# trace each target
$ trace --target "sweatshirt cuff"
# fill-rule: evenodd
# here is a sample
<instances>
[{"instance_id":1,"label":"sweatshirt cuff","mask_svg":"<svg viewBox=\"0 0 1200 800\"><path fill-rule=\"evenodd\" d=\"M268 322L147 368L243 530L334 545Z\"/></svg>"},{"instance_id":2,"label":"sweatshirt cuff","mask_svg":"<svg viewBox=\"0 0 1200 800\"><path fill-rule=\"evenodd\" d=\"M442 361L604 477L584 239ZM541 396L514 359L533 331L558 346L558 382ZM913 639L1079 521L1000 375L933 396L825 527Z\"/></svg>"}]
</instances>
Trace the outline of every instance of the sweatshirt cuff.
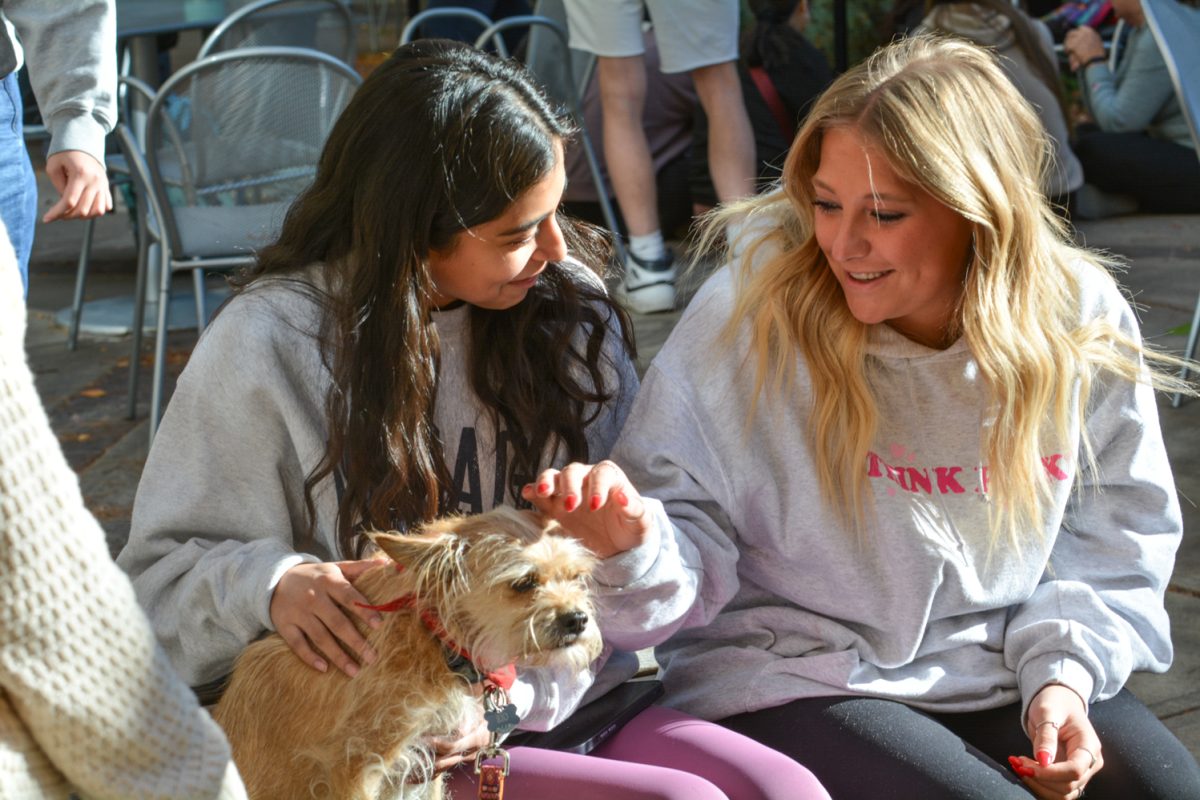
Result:
<instances>
[{"instance_id":1,"label":"sweatshirt cuff","mask_svg":"<svg viewBox=\"0 0 1200 800\"><path fill-rule=\"evenodd\" d=\"M1066 654L1061 652L1047 654L1031 659L1022 666L1019 676L1019 687L1022 699L1021 723L1024 730L1029 705L1035 695L1048 684L1062 685L1078 694L1085 706L1085 710L1089 708L1096 681L1083 664Z\"/></svg>"},{"instance_id":2,"label":"sweatshirt cuff","mask_svg":"<svg viewBox=\"0 0 1200 800\"><path fill-rule=\"evenodd\" d=\"M271 572L267 583L258 602L258 609L259 621L265 630L275 632L275 627L270 615L270 607L273 593L284 573L293 567L303 563L317 563L321 559L305 554L293 554L285 557L276 563Z\"/></svg>"},{"instance_id":3,"label":"sweatshirt cuff","mask_svg":"<svg viewBox=\"0 0 1200 800\"><path fill-rule=\"evenodd\" d=\"M662 546L663 537L662 531L669 528L671 524L660 501L650 498L642 497L646 514L650 515L653 523L644 540L639 546L601 561L594 574L595 580L602 586L608 588L623 588L635 582L647 574L658 560Z\"/></svg>"},{"instance_id":4,"label":"sweatshirt cuff","mask_svg":"<svg viewBox=\"0 0 1200 800\"><path fill-rule=\"evenodd\" d=\"M51 140L47 152L47 156L64 151L74 150L83 152L93 157L101 165L105 165L105 139L108 129L90 114L80 114L69 111L63 111L51 118L47 125L51 133Z\"/></svg>"}]
</instances>

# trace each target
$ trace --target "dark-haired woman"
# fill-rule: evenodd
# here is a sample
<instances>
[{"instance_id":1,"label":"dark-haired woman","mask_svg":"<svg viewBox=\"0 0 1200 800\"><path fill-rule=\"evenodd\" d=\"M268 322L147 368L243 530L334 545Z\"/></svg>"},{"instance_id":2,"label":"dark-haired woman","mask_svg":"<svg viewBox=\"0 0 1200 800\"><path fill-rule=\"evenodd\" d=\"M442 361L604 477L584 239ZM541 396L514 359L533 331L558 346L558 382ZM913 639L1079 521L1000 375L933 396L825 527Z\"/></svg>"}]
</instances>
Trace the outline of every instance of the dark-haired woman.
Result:
<instances>
[{"instance_id":1,"label":"dark-haired woman","mask_svg":"<svg viewBox=\"0 0 1200 800\"><path fill-rule=\"evenodd\" d=\"M447 512L471 513L519 501L516 489L546 466L607 455L637 389L629 321L595 275L597 236L557 214L564 183L563 146L573 131L516 65L452 43L426 40L401 48L365 81L331 132L311 188L291 207L278 240L266 249L199 343L161 423L139 487L129 543L121 557L175 665L193 685L221 678L247 643L273 629L315 670L339 669L353 677L377 658L350 620L378 623L351 582L366 566L364 529L404 529ZM773 798L826 795L808 771L754 742L664 709L651 707L595 752L607 760L515 747L509 790L520 797ZM547 729L567 718L589 690L592 697L629 676L630 655L607 652L589 672L524 671L511 692L527 728ZM488 738L479 719L468 719L457 737L435 743L440 770L471 760ZM467 769L452 779L468 783Z\"/></svg>"}]
</instances>

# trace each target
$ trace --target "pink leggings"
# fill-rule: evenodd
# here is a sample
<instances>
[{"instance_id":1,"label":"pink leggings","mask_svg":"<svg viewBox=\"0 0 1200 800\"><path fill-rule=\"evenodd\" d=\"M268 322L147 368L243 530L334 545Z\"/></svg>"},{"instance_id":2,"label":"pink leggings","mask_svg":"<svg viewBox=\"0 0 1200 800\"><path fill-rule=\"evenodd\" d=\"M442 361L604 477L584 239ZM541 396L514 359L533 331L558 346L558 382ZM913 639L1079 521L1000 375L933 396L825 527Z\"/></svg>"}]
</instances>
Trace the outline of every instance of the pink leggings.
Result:
<instances>
[{"instance_id":1,"label":"pink leggings","mask_svg":"<svg viewBox=\"0 0 1200 800\"><path fill-rule=\"evenodd\" d=\"M511 748L511 773L506 782L506 796L528 800L613 800L829 800L829 795L809 770L786 756L716 724L698 720L668 708L653 706L641 713L588 756L527 747ZM448 783L451 799L466 800L476 797L477 785L471 766L452 771Z\"/></svg>"}]
</instances>

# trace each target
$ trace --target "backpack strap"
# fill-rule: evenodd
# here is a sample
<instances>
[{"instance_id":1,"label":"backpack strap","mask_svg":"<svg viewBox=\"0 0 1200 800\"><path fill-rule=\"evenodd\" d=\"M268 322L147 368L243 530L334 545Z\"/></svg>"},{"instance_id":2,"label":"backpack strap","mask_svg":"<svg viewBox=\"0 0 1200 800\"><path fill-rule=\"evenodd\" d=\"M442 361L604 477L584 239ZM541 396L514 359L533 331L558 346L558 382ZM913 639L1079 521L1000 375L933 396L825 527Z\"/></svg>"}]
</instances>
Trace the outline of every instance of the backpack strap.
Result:
<instances>
[{"instance_id":1,"label":"backpack strap","mask_svg":"<svg viewBox=\"0 0 1200 800\"><path fill-rule=\"evenodd\" d=\"M756 87L766 103L774 118L781 132L789 143L795 137L795 122L787 112L782 100L771 78L761 66L749 68L749 73Z\"/></svg>"}]
</instances>

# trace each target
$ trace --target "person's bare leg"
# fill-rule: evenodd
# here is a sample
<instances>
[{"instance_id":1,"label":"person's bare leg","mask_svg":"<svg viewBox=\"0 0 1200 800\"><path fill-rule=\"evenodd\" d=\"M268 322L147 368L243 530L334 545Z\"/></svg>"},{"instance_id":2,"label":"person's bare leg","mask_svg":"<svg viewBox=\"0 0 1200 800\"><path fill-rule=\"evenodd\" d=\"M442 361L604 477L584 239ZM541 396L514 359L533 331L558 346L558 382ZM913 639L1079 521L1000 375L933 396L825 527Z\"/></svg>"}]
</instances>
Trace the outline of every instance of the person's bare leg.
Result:
<instances>
[{"instance_id":1,"label":"person's bare leg","mask_svg":"<svg viewBox=\"0 0 1200 800\"><path fill-rule=\"evenodd\" d=\"M755 190L756 156L753 134L746 110L735 62L731 61L695 69L691 73L699 99L709 120L721 123L710 122L708 149L709 170L718 199L723 202L752 194Z\"/></svg>"},{"instance_id":2,"label":"person's bare leg","mask_svg":"<svg viewBox=\"0 0 1200 800\"><path fill-rule=\"evenodd\" d=\"M644 58L639 55L627 57L597 57L597 69L603 117L604 151L610 179L628 231L633 236L642 236L659 230L655 176L651 156L642 126L647 81Z\"/></svg>"}]
</instances>

